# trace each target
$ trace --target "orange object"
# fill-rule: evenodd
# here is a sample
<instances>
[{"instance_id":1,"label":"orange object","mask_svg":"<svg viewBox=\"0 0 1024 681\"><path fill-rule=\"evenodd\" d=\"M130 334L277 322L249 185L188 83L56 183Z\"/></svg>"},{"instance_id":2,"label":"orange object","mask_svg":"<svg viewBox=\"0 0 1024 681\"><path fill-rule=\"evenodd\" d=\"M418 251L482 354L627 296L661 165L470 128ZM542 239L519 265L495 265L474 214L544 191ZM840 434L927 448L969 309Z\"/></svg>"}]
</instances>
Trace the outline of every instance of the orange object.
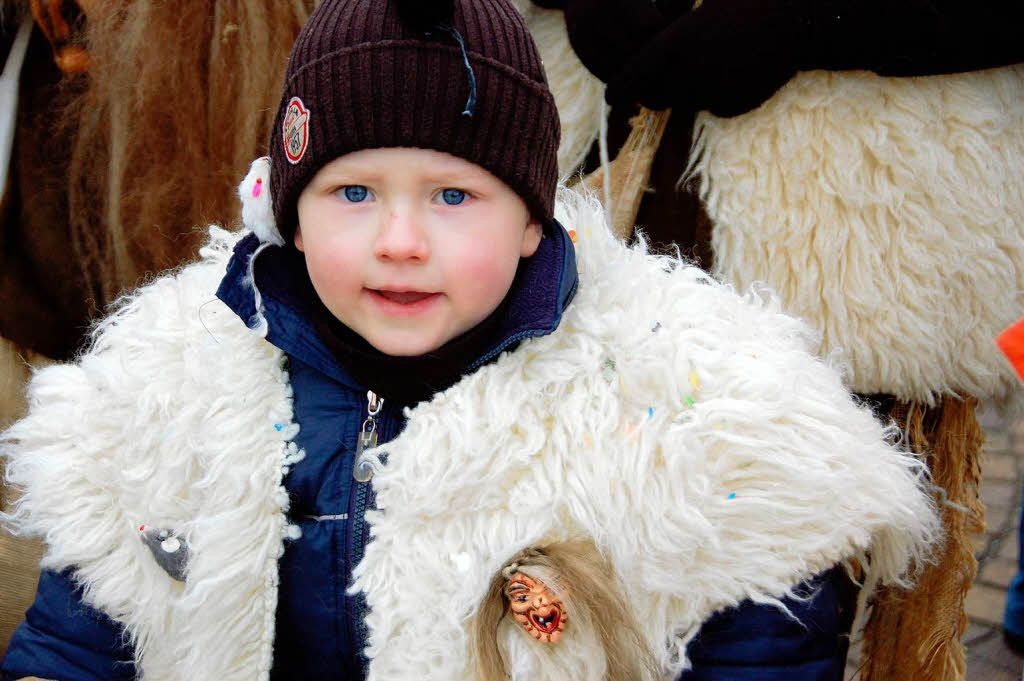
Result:
<instances>
[{"instance_id":1,"label":"orange object","mask_svg":"<svg viewBox=\"0 0 1024 681\"><path fill-rule=\"evenodd\" d=\"M557 643L566 627L568 616L563 602L543 582L534 579L520 572L513 572L504 590L513 618L535 639L543 643Z\"/></svg>"},{"instance_id":2,"label":"orange object","mask_svg":"<svg viewBox=\"0 0 1024 681\"><path fill-rule=\"evenodd\" d=\"M58 67L66 74L84 73L89 67L89 55L83 47L74 43L73 29L79 23L82 12L81 6L76 3L63 0L31 0L30 7L35 21L50 43L54 53L54 59Z\"/></svg>"},{"instance_id":3,"label":"orange object","mask_svg":"<svg viewBox=\"0 0 1024 681\"><path fill-rule=\"evenodd\" d=\"M996 342L1001 351L1004 353L1022 381L1024 381L1024 319L1022 319L1009 327L997 336Z\"/></svg>"}]
</instances>

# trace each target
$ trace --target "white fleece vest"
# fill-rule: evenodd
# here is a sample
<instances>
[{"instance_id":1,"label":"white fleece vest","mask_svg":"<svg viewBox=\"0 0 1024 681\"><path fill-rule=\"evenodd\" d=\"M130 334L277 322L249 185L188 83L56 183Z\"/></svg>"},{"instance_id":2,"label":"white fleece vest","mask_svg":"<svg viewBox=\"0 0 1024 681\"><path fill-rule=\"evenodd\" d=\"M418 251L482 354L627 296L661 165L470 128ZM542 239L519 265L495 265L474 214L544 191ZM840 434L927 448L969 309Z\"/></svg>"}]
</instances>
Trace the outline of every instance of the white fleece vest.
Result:
<instances>
[{"instance_id":1,"label":"white fleece vest","mask_svg":"<svg viewBox=\"0 0 1024 681\"><path fill-rule=\"evenodd\" d=\"M1024 412L1024 390L992 339L1021 316L1024 306L1024 64L964 73L892 79L864 71L812 71L799 73L760 106L744 115L722 118L698 111L688 163L680 183L693 181L713 226L714 276L741 289L759 283L772 288L788 313L804 318L818 333L816 350L825 355L841 349L850 367L849 386L859 393L889 393L901 399L933 406L943 395L964 393L999 404L1012 413ZM529 0L514 0L540 48L561 120L560 170L565 178L576 171L597 137L604 113L603 84L588 72L571 50L563 11L538 8Z\"/></svg>"},{"instance_id":2,"label":"white fleece vest","mask_svg":"<svg viewBox=\"0 0 1024 681\"><path fill-rule=\"evenodd\" d=\"M963 392L1017 411L1024 409L1024 391L994 342L995 336L1020 317L1024 308L1024 64L968 73L916 78L884 78L868 72L800 72L761 107L743 116L720 119L704 111L697 116L689 173L699 177L699 194L712 221L716 276L741 288L761 281L778 293L785 310L806 320L820 332L820 352L843 349L852 367L851 387L861 393L881 392L930 405L946 394Z\"/></svg>"},{"instance_id":3,"label":"white fleece vest","mask_svg":"<svg viewBox=\"0 0 1024 681\"><path fill-rule=\"evenodd\" d=\"M410 412L405 432L383 448L390 454L373 479L379 510L367 515L375 536L355 574L368 603L370 674L375 681L468 679L466 626L494 572L520 548L587 536L608 556L625 585L648 639L669 674L686 665L685 646L708 615L745 599L772 600L836 562L871 551L870 571L884 581L897 581L910 561L921 559L938 530L930 500L920 491L921 464L886 445L884 428L851 400L837 371L810 353L817 339L764 294L739 295L692 268L624 246L610 237L597 204L563 190L555 214L578 233L579 292L554 334L527 342ZM287 530L283 469L296 462L290 391L281 355L213 297L236 236L215 229L203 261L141 288L98 328L95 345L76 365L45 368L31 382L31 414L4 435L10 481L25 490L11 519L24 532L47 536L46 568L76 567L88 602L124 624L135 644L140 677L148 681L265 680L271 667L278 559ZM138 537L141 524L175 529L192 547L186 582L173 582ZM514 679L555 679L520 631L509 628L505 645L515 653ZM591 678L600 664L577 659L569 667L572 678ZM575 651L571 628L565 637L568 658Z\"/></svg>"}]
</instances>

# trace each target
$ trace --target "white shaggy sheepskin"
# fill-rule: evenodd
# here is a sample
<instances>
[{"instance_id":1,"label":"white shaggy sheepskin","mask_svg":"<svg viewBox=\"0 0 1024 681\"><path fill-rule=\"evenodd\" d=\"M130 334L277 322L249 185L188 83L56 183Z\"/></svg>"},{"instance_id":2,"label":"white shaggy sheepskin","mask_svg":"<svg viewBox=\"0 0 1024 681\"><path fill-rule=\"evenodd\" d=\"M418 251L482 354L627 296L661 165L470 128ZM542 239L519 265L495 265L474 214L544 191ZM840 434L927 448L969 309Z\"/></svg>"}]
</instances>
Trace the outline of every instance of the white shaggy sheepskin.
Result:
<instances>
[{"instance_id":1,"label":"white shaggy sheepskin","mask_svg":"<svg viewBox=\"0 0 1024 681\"><path fill-rule=\"evenodd\" d=\"M814 339L806 326L781 312L777 301L738 295L700 271L615 241L596 202L562 191L556 215L579 234L580 291L554 334L527 342L411 412L404 434L384 447L391 455L373 479L380 510L369 514L375 537L356 573L369 605L371 679L467 679L467 623L493 574L520 549L569 538L590 537L614 564L666 672L686 666L685 645L709 614L747 598L770 602L833 563L871 551L870 571L884 581L898 581L909 563L922 561L938 530L932 504L919 487L923 466L885 444L886 430L848 396L837 372L813 355ZM141 289L98 329L94 346L77 364L41 370L31 385L31 414L4 435L8 480L25 492L8 522L48 540L47 567L77 566L88 602L123 622L136 645L142 679L165 681L208 679L266 681L271 663L278 559L286 527L282 469L299 459L282 355L212 297L235 237L215 229L205 260ZM515 679L565 679L566 670L601 668L570 626L560 666L543 665L515 627L503 628L517 654ZM161 571L137 534L141 524L173 530L186 538L193 552L184 585Z\"/></svg>"},{"instance_id":2,"label":"white shaggy sheepskin","mask_svg":"<svg viewBox=\"0 0 1024 681\"><path fill-rule=\"evenodd\" d=\"M798 75L758 110L727 120L701 113L697 121L690 173L700 177L699 190L712 220L717 275L741 288L762 281L779 294L787 311L802 317L822 332L820 351L843 350L853 367L852 389L865 393L882 392L932 405L939 395L959 391L1005 403L1022 396L1015 377L992 342L997 333L1024 314L1024 65L966 74L924 78L882 78L866 72L811 72Z\"/></svg>"},{"instance_id":3,"label":"white shaggy sheepskin","mask_svg":"<svg viewBox=\"0 0 1024 681\"><path fill-rule=\"evenodd\" d=\"M604 95L605 85L589 72L576 55L570 44L565 22L564 14L561 10L545 9L533 4L532 0L512 0L512 4L522 14L538 48L559 115L561 127L561 139L558 151L559 176L564 180L577 171L583 163L598 135L605 112Z\"/></svg>"},{"instance_id":4,"label":"white shaggy sheepskin","mask_svg":"<svg viewBox=\"0 0 1024 681\"><path fill-rule=\"evenodd\" d=\"M580 292L554 334L527 342L411 412L403 435L380 449L389 453L373 480L380 511L368 514L375 538L356 572L355 588L365 592L369 608L371 680L404 680L413 668L419 680L468 679L466 625L497 569L521 548L581 537L592 538L621 575L651 646L668 672L685 667L685 645L709 614L748 598L769 602L830 565L871 549L871 569L885 581L897 581L910 560L919 559L937 529L930 503L917 487L923 466L886 445L884 429L849 397L838 373L813 355L814 337L802 323L782 313L777 302L750 295L741 297L697 269L647 255L643 245L628 249L609 235L599 206L570 192L561 193L556 216L579 233ZM557 679L558 672L533 663L529 646L519 646L514 679ZM573 649L573 628L562 639Z\"/></svg>"},{"instance_id":5,"label":"white shaggy sheepskin","mask_svg":"<svg viewBox=\"0 0 1024 681\"><path fill-rule=\"evenodd\" d=\"M98 327L92 347L77 364L39 370L29 386L30 415L3 434L8 482L25 491L9 520L22 532L45 536L48 545L42 566L54 569L77 566L76 578L86 586L84 600L125 624L137 652L140 677L143 681L254 680L269 677L277 596L277 563L284 533L287 496L281 486L281 467L297 454L288 442L297 432L297 426L274 428L291 422L291 396L281 352L247 329L234 313L213 297L236 237L217 229L203 254L208 261L155 281L119 303L118 311ZM185 584L174 581L160 568L139 535L142 525L171 530L186 539L192 552Z\"/></svg>"}]
</instances>

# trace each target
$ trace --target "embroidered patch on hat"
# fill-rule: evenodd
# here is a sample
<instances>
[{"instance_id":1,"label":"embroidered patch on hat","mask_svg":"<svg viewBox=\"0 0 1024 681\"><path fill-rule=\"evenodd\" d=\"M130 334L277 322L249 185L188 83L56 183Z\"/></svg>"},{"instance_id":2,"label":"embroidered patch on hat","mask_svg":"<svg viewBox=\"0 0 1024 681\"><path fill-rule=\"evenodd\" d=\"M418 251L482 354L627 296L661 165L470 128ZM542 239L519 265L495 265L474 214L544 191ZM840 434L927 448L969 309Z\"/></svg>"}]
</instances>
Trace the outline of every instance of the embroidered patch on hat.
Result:
<instances>
[{"instance_id":1,"label":"embroidered patch on hat","mask_svg":"<svg viewBox=\"0 0 1024 681\"><path fill-rule=\"evenodd\" d=\"M285 153L289 163L296 164L300 162L306 151L308 144L308 130L309 114L308 110L300 98L296 96L289 100L285 113L282 126Z\"/></svg>"}]
</instances>

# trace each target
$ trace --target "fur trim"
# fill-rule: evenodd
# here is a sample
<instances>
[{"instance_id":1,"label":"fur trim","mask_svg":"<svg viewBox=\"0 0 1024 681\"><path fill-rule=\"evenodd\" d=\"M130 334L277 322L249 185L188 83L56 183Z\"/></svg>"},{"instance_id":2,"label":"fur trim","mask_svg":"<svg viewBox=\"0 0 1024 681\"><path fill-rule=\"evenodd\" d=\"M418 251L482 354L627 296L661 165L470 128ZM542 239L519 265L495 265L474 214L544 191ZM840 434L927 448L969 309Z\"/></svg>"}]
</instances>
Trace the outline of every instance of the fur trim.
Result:
<instances>
[{"instance_id":1,"label":"fur trim","mask_svg":"<svg viewBox=\"0 0 1024 681\"><path fill-rule=\"evenodd\" d=\"M887 433L868 410L856 406L836 372L811 354L815 337L803 324L781 312L778 301L751 294L741 297L693 267L647 254L644 243L630 249L613 239L597 202L563 190L555 214L563 224L577 226L580 287L559 328L547 337L532 339L411 412L403 435L381 448L389 453L373 480L380 511L367 514L375 536L355 574L355 589L366 592L372 680L403 680L415 668L419 679L467 679L468 637L464 628L500 566L521 549L578 538L591 538L614 566L639 614L649 646L672 675L686 666L685 646L709 614L742 601L776 602L798 583L844 559L871 551L871 570L885 582L899 582L908 562L922 563L939 527L931 504L919 488L923 464L885 444ZM533 649L508 641L517 651L513 678L554 679L559 675L535 659ZM568 630L563 638L571 652L587 647Z\"/></svg>"},{"instance_id":2,"label":"fur trim","mask_svg":"<svg viewBox=\"0 0 1024 681\"><path fill-rule=\"evenodd\" d=\"M523 16L538 48L559 115L561 127L561 138L558 151L558 164L560 176L564 181L581 167L597 137L606 112L604 104L604 84L589 72L578 58L570 45L563 11L540 8L530 0L512 0L513 4Z\"/></svg>"},{"instance_id":3,"label":"fur trim","mask_svg":"<svg viewBox=\"0 0 1024 681\"><path fill-rule=\"evenodd\" d=\"M885 79L866 72L811 72L798 75L760 108L737 118L721 119L702 112L697 121L689 175L699 176L700 194L713 221L716 274L742 288L761 281L777 291L786 310L811 322L821 333L820 352L843 349L853 366L852 389L864 393L887 392L903 400L933 405L939 395L961 392L1006 403L1022 396L1012 372L998 355L993 339L1024 310L1024 65L966 74L925 78Z\"/></svg>"},{"instance_id":4,"label":"fur trim","mask_svg":"<svg viewBox=\"0 0 1024 681\"><path fill-rule=\"evenodd\" d=\"M137 654L140 679L166 681L202 679L268 679L271 661L276 607L277 562L286 528L283 512L289 500L281 484L282 467L294 454L291 398L281 352L245 329L235 314L213 297L237 235L212 228L210 244L202 252L204 262L158 280L119 301L116 312L97 327L91 349L76 366L56 366L38 371L29 388L30 415L3 434L8 482L24 492L8 519L20 532L46 536L48 546L42 565L57 570L76 565L76 578L84 585L86 602L124 623ZM173 580L157 563L139 534L143 524L171 529L188 540L191 555L185 584Z\"/></svg>"}]
</instances>

